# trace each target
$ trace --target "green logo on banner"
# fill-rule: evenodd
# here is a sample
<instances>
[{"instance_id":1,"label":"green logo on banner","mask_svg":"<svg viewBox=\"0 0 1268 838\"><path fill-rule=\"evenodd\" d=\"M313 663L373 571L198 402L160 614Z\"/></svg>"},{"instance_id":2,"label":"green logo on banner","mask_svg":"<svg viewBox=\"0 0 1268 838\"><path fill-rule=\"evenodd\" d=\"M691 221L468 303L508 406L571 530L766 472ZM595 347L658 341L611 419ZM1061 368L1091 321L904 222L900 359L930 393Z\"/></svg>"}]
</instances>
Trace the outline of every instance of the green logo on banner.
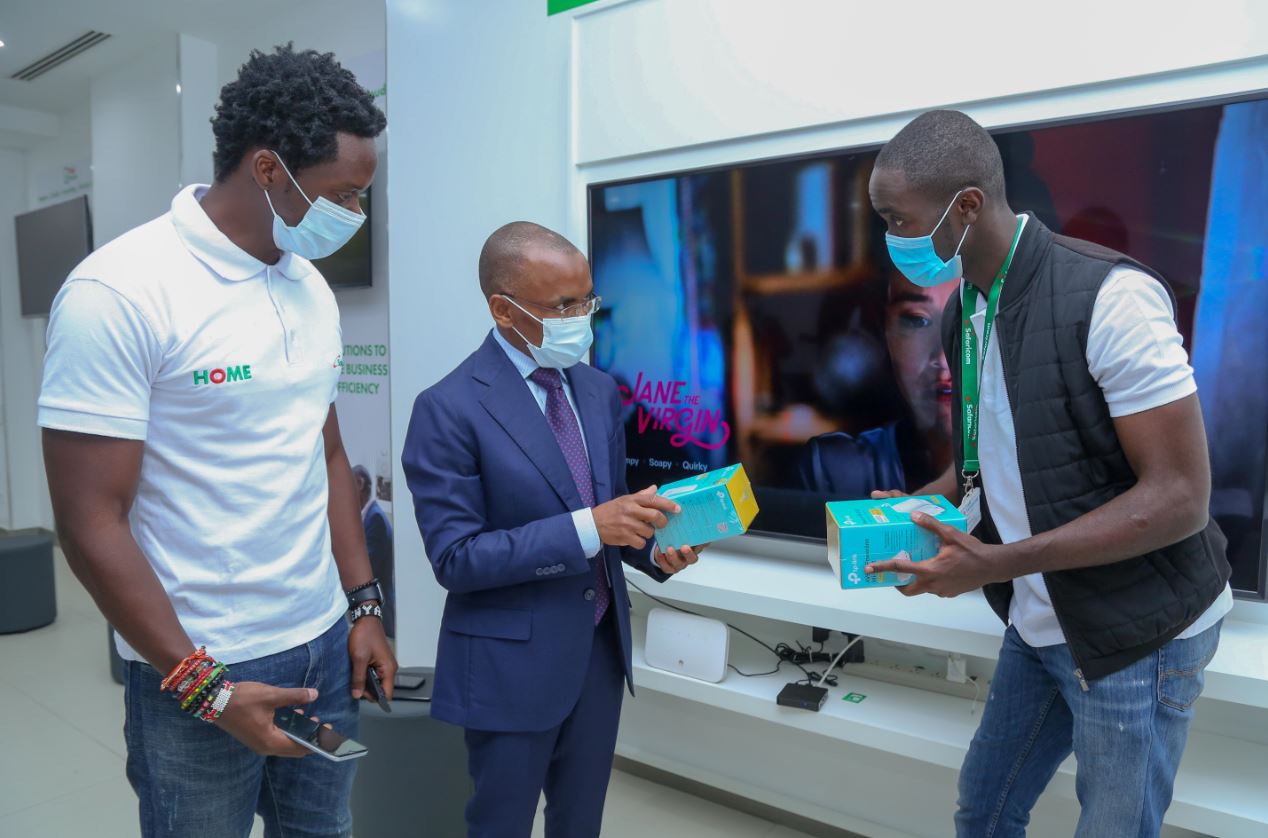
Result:
<instances>
[{"instance_id":1,"label":"green logo on banner","mask_svg":"<svg viewBox=\"0 0 1268 838\"><path fill-rule=\"evenodd\" d=\"M843 697L843 700L856 704L860 703L866 699L866 695L852 692Z\"/></svg>"},{"instance_id":2,"label":"green logo on banner","mask_svg":"<svg viewBox=\"0 0 1268 838\"><path fill-rule=\"evenodd\" d=\"M598 0L547 0L547 6L548 16L556 14L573 9L596 2Z\"/></svg>"}]
</instances>

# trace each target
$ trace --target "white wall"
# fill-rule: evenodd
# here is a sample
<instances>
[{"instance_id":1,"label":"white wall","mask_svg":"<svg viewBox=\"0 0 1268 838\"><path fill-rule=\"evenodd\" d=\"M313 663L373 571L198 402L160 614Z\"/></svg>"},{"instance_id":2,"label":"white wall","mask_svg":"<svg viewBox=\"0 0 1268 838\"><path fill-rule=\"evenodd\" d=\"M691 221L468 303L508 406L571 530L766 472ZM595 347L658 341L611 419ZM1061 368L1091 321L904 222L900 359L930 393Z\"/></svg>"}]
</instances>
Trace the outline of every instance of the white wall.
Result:
<instances>
[{"instance_id":1,"label":"white wall","mask_svg":"<svg viewBox=\"0 0 1268 838\"><path fill-rule=\"evenodd\" d=\"M91 155L89 106L87 102L56 117L57 134L21 152L4 152L0 172L5 184L0 187L0 354L0 380L5 469L0 484L0 527L52 527L52 513L45 482L39 430L36 426L36 403L42 372L46 319L21 317L14 241L13 216L64 199L40 200L44 185L55 179L63 167L85 163Z\"/></svg>"},{"instance_id":2,"label":"white wall","mask_svg":"<svg viewBox=\"0 0 1268 838\"><path fill-rule=\"evenodd\" d=\"M987 126L1027 123L1268 88L1268 4L1233 0L1203 4L1075 1L1053 16L996 0L966 6L921 0L902 7L814 0L613 0L548 20L542 3L388 1L388 80L396 95L391 128L394 159L389 199L396 234L392 247L393 424L399 453L415 393L439 379L477 345L489 322L475 282L475 260L484 237L502 221L527 217L585 242L587 183L878 142L892 135L917 109L961 105ZM661 695L632 700L623 719L622 748L673 761L686 749L721 774L764 765L766 781L797 799L798 783L816 780L796 767L810 741L785 739L728 715ZM893 802L885 817L901 832L937 835L953 796L954 771L887 763L876 777L855 770L837 806L867 812L869 800ZM422 545L401 504L396 541L402 596L417 597L402 614L400 653L403 663L432 662L442 594L422 560ZM915 777L936 807L904 807L890 787ZM1044 799L1040 819L1068 830L1073 803ZM1241 604L1239 617L1262 620L1265 606Z\"/></svg>"},{"instance_id":3,"label":"white wall","mask_svg":"<svg viewBox=\"0 0 1268 838\"><path fill-rule=\"evenodd\" d=\"M167 211L180 180L180 111L178 38L174 35L94 80L91 95L92 131L92 155L94 174L94 239L99 247L125 232Z\"/></svg>"},{"instance_id":4,"label":"white wall","mask_svg":"<svg viewBox=\"0 0 1268 838\"><path fill-rule=\"evenodd\" d=\"M0 528L31 526L40 523L38 511L30 508L30 497L42 492L27 492L23 475L33 474L31 444L25 429L35 421L25 408L33 404L29 363L30 327L20 316L20 297L17 276L17 261L13 215L26 211L26 176L24 155L19 151L0 147L0 387L0 467L5 467L0 482ZM14 509L12 493L15 489L19 497L18 509ZM15 469L20 478L16 482L12 479Z\"/></svg>"},{"instance_id":5,"label":"white wall","mask_svg":"<svg viewBox=\"0 0 1268 838\"><path fill-rule=\"evenodd\" d=\"M979 0L971 5L915 0L897 9L885 3L843 3L838 0L686 0L640 0L583 11L578 28L577 161L583 163L808 128L839 122L1085 86L1254 58L1268 53L1268 10L1257 0L1223 0L1202 4L1140 0L1069 0L1056 15L1004 0Z\"/></svg>"},{"instance_id":6,"label":"white wall","mask_svg":"<svg viewBox=\"0 0 1268 838\"><path fill-rule=\"evenodd\" d=\"M91 113L90 102L87 97L78 106L59 115L59 130L57 136L30 148L25 153L25 163L27 174L27 207L32 210L53 201L42 201L41 181L63 167L91 161L92 150L91 137ZM92 181L89 174L89 187Z\"/></svg>"},{"instance_id":7,"label":"white wall","mask_svg":"<svg viewBox=\"0 0 1268 838\"><path fill-rule=\"evenodd\" d=\"M403 664L433 663L443 591L435 584L410 507L399 458L414 399L477 347L492 324L477 282L477 259L485 238L499 226L515 219L531 220L562 231L567 221L570 28L568 17L546 18L544 3L485 0L443 4L404 1L388 3L388 85L393 103L389 131L393 157L388 206L395 233L388 259L393 280L391 319L393 366L391 381L397 495L396 548L399 602L411 603L399 608L398 651Z\"/></svg>"},{"instance_id":8,"label":"white wall","mask_svg":"<svg viewBox=\"0 0 1268 838\"><path fill-rule=\"evenodd\" d=\"M214 140L210 123L219 94L218 47L213 43L183 33L178 36L179 128L180 144L179 185L184 186L195 183L211 183L213 179L213 156Z\"/></svg>"},{"instance_id":9,"label":"white wall","mask_svg":"<svg viewBox=\"0 0 1268 838\"><path fill-rule=\"evenodd\" d=\"M268 52L275 46L293 41L297 49L313 49L332 52L342 61L383 49L385 40L385 4L380 0L312 0L303 4L303 8L280 14L263 13L246 26L215 40L220 54L219 79L221 86L234 79L241 64L246 61L252 48Z\"/></svg>"}]
</instances>

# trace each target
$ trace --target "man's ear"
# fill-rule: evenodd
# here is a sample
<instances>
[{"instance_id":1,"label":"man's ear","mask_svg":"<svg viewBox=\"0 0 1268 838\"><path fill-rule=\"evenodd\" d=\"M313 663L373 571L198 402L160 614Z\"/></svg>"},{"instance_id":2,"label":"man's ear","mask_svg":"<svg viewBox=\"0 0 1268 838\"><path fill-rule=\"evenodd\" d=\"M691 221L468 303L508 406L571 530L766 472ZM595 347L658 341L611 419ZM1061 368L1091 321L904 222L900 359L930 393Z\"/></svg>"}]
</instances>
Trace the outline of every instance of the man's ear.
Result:
<instances>
[{"instance_id":1,"label":"man's ear","mask_svg":"<svg viewBox=\"0 0 1268 838\"><path fill-rule=\"evenodd\" d=\"M967 187L961 193L957 201L957 207L960 211L965 225L976 224L984 210L986 198L982 190L977 187Z\"/></svg>"},{"instance_id":2,"label":"man's ear","mask_svg":"<svg viewBox=\"0 0 1268 838\"><path fill-rule=\"evenodd\" d=\"M499 294L495 294L488 298L488 303L490 312L496 324L504 328L510 328L512 325L512 319L511 312L512 306L509 300L505 297Z\"/></svg>"},{"instance_id":3,"label":"man's ear","mask_svg":"<svg viewBox=\"0 0 1268 838\"><path fill-rule=\"evenodd\" d=\"M257 185L266 190L272 186L280 179L286 179L285 174L282 170L277 157L271 151L264 149L257 149L248 153L247 160L253 178Z\"/></svg>"}]
</instances>

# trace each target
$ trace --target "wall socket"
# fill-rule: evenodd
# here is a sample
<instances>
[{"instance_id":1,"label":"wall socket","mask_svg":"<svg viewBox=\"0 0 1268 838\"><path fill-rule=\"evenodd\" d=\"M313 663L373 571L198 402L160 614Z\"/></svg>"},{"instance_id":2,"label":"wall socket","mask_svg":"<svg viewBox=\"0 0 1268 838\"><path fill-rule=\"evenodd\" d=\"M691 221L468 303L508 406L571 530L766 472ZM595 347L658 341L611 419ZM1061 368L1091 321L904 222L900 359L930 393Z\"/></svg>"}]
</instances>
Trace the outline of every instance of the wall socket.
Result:
<instances>
[{"instance_id":1,"label":"wall socket","mask_svg":"<svg viewBox=\"0 0 1268 838\"><path fill-rule=\"evenodd\" d=\"M946 677L949 682L960 684L966 683L968 679L967 666L967 662L963 655L958 653L949 653L947 659Z\"/></svg>"}]
</instances>

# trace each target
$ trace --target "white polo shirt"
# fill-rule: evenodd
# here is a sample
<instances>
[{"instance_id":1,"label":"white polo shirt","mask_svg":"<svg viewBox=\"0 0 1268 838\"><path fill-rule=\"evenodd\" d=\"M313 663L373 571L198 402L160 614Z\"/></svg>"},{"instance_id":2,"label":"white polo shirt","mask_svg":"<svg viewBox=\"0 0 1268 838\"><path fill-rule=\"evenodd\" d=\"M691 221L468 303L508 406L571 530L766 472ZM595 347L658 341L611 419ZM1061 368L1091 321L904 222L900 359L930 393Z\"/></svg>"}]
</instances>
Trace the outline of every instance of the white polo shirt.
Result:
<instances>
[{"instance_id":1,"label":"white polo shirt","mask_svg":"<svg viewBox=\"0 0 1268 838\"><path fill-rule=\"evenodd\" d=\"M337 390L343 343L336 302L324 279L308 261L288 253L270 267L236 247L210 220L198 203L208 187L191 185L174 198L170 212L127 233L93 253L73 271L52 306L38 422L44 428L144 441L143 462L130 520L133 535L163 585L189 638L227 664L257 659L312 641L341 619L347 607L333 558L327 514L328 485L322 431ZM118 649L126 660L140 657L119 638Z\"/></svg>"},{"instance_id":2,"label":"white polo shirt","mask_svg":"<svg viewBox=\"0 0 1268 838\"><path fill-rule=\"evenodd\" d=\"M1086 353L1089 371L1100 387L1113 419L1136 414L1186 398L1197 391L1194 375L1176 325L1170 297L1159 282L1147 274L1126 266L1112 268L1096 297L1089 326ZM996 529L1005 545L1032 537L1024 499L1014 423L997 340L992 339L981 367L980 444L981 478ZM1014 594L1010 607L1010 621L1025 642L1034 648L1065 643L1042 573L1013 579ZM1233 608L1232 589L1227 586L1221 595L1179 638L1188 639L1213 626ZM985 320L986 299L979 294L978 307L969 315L980 342Z\"/></svg>"}]
</instances>

